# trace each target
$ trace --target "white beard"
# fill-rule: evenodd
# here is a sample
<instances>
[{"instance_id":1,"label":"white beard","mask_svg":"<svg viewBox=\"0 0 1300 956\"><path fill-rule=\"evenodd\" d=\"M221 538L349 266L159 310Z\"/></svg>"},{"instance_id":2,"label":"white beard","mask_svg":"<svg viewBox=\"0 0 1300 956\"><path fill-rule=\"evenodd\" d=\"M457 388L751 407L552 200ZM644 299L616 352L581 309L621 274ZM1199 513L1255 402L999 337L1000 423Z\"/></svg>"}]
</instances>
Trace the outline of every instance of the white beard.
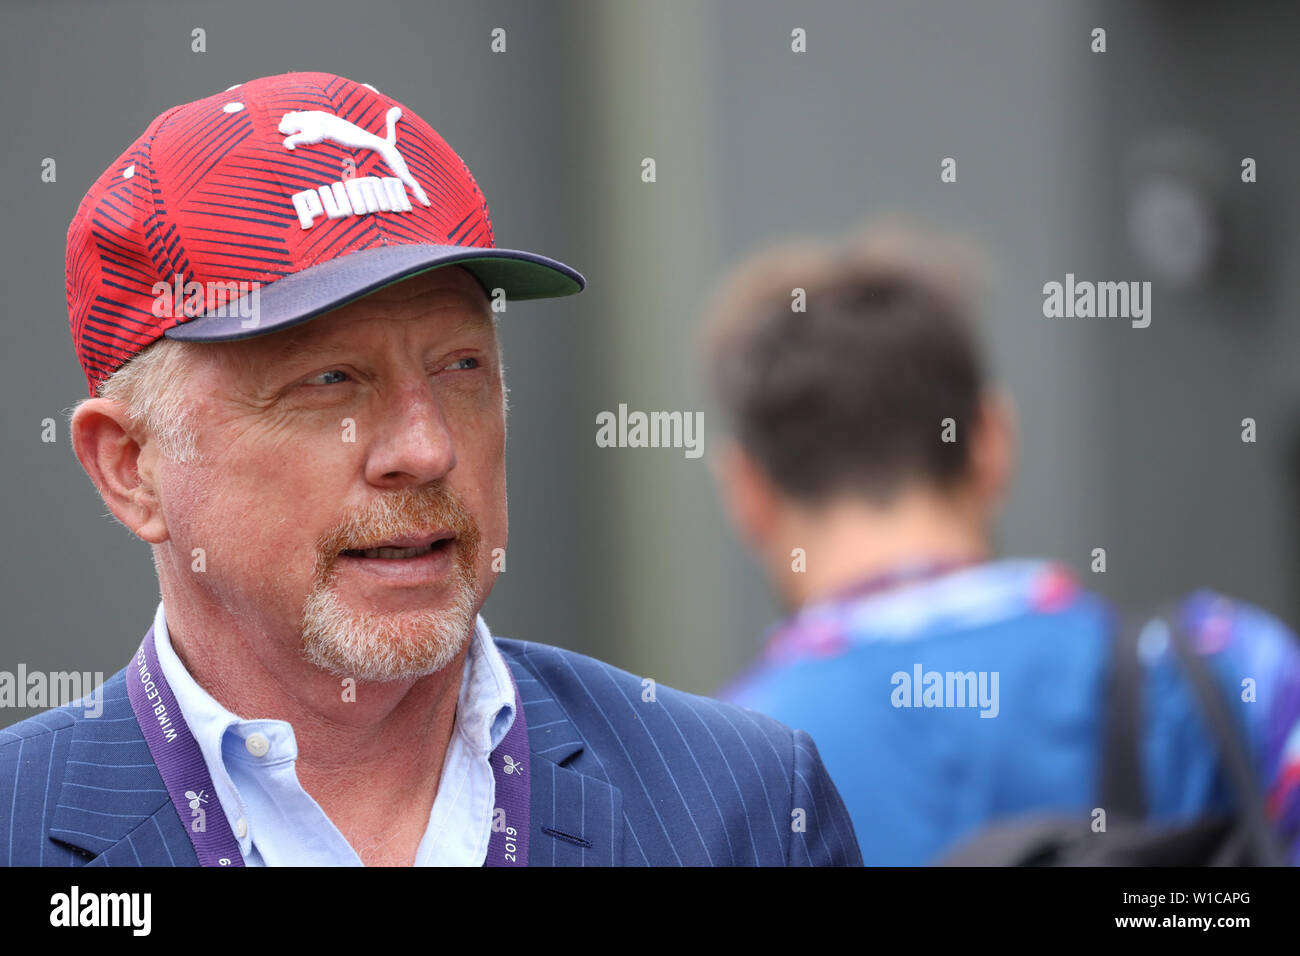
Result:
<instances>
[{"instance_id":1,"label":"white beard","mask_svg":"<svg viewBox=\"0 0 1300 956\"><path fill-rule=\"evenodd\" d=\"M382 682L417 679L439 671L452 662L467 642L475 623L473 582L459 578L449 608L386 614L358 612L345 605L329 582L315 588L309 596L303 611L303 654L308 662L339 677L350 677L359 682Z\"/></svg>"}]
</instances>

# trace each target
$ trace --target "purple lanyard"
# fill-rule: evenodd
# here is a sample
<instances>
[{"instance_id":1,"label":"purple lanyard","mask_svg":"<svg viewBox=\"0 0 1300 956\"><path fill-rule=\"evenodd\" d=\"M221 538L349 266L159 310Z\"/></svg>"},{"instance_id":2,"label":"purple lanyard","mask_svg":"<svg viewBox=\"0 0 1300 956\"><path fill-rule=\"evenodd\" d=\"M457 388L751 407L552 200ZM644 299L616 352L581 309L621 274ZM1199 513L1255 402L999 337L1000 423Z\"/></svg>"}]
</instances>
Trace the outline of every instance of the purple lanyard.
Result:
<instances>
[{"instance_id":1,"label":"purple lanyard","mask_svg":"<svg viewBox=\"0 0 1300 956\"><path fill-rule=\"evenodd\" d=\"M824 658L842 653L857 639L853 627L857 621L846 612L856 601L884 593L906 584L919 584L978 563L957 561L910 564L867 579L822 598L795 613L772 628L760 658L767 664L781 664L808 657ZM997 570L998 578L991 580L986 576L967 585L957 604L962 621L969 621L974 610L986 621L989 614L1008 615L1027 608L1039 613L1049 613L1064 607L1077 598L1079 590L1073 575L1065 566L1052 562L1022 562L1028 569ZM931 594L926 596L931 611L954 598ZM978 590L978 601L972 601L971 589Z\"/></svg>"},{"instance_id":2,"label":"purple lanyard","mask_svg":"<svg viewBox=\"0 0 1300 956\"><path fill-rule=\"evenodd\" d=\"M823 657L840 653L847 647L839 621L829 625L824 621L810 619L805 609L797 612L774 627L761 652L761 659L768 663L786 662L806 656ZM977 562L962 560L911 561L844 587L813 602L814 609L825 609L885 592L906 584L915 584L934 579Z\"/></svg>"},{"instance_id":3,"label":"purple lanyard","mask_svg":"<svg viewBox=\"0 0 1300 956\"><path fill-rule=\"evenodd\" d=\"M489 758L495 781L495 805L490 840L484 866L527 866L531 815L531 779L529 775L529 743L523 706L517 685L510 673L515 702L513 722L510 729Z\"/></svg>"},{"instance_id":4,"label":"purple lanyard","mask_svg":"<svg viewBox=\"0 0 1300 956\"><path fill-rule=\"evenodd\" d=\"M158 662L152 626L139 647L127 680L129 702L180 820L189 822L185 828L201 866L245 866L242 853L220 804L199 745L191 733ZM485 866L527 866L531 803L530 799L529 748L525 716L517 685L510 676L515 699L515 714L511 728L489 758L495 781L496 804Z\"/></svg>"}]
</instances>

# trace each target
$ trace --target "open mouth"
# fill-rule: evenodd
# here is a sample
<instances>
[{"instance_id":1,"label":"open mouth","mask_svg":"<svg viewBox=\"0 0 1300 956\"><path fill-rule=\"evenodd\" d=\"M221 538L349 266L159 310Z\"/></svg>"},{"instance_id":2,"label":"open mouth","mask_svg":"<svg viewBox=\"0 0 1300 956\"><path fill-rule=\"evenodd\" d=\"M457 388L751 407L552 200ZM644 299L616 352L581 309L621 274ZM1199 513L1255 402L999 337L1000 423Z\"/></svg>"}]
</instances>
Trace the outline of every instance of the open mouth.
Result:
<instances>
[{"instance_id":1,"label":"open mouth","mask_svg":"<svg viewBox=\"0 0 1300 956\"><path fill-rule=\"evenodd\" d=\"M394 560L403 560L421 557L436 551L446 550L454 540L454 536L448 532L439 532L435 535L425 535L414 541L406 538L385 542L369 548L342 550L341 555L354 558Z\"/></svg>"}]
</instances>

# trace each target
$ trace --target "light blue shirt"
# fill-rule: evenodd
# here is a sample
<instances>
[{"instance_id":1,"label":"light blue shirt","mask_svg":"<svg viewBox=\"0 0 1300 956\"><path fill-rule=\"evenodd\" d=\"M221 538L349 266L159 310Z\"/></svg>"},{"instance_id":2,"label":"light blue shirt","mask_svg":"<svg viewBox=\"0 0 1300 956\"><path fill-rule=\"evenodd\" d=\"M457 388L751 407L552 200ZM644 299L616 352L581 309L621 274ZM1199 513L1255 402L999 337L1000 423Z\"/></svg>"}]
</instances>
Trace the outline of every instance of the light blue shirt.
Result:
<instances>
[{"instance_id":1,"label":"light blue shirt","mask_svg":"<svg viewBox=\"0 0 1300 956\"><path fill-rule=\"evenodd\" d=\"M193 679L172 647L161 601L155 615L154 634L159 663L202 753L221 806L248 866L362 866L360 857L314 799L300 786L295 769L298 752L293 727L286 721L266 719L245 720L224 708ZM458 700L454 726L427 828L416 853L415 866L481 866L485 861L491 830L496 785L488 758L513 725L515 698L508 668L480 615L472 634Z\"/></svg>"}]
</instances>

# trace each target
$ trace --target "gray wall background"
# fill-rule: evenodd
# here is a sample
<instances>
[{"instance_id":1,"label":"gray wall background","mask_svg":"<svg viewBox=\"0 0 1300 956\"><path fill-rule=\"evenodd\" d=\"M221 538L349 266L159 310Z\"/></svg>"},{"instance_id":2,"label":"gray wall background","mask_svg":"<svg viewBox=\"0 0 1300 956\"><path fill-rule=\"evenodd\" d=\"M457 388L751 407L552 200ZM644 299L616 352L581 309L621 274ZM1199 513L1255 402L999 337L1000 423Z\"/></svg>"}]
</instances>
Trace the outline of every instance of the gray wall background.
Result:
<instances>
[{"instance_id":1,"label":"gray wall background","mask_svg":"<svg viewBox=\"0 0 1300 956\"><path fill-rule=\"evenodd\" d=\"M373 84L420 112L466 160L487 196L499 243L550 253L584 271L591 284L579 298L516 305L503 325L511 391L509 564L483 614L496 633L575 648L666 683L707 694L749 660L774 612L754 569L726 529L705 461L668 449L597 449L594 438L599 410L708 409L695 353L700 301L724 268L753 246L793 233L843 233L867 215L903 211L979 238L1001 271L986 323L993 361L1019 403L1023 466L999 535L1004 552L1061 557L1086 574L1091 548L1107 547L1110 571L1088 582L1122 601L1148 602L1205 584L1262 604L1296 627L1297 514L1297 197L1286 161L1296 154L1297 9L1281 4L891 0L879 2L593 2L149 3L5 3L0 9L0 117L3 122L0 270L7 295L0 402L7 452L0 460L5 528L1 669L117 671L149 625L158 594L147 549L111 520L70 451L63 411L85 393L67 329L63 268L66 228L87 186L160 111L262 74L319 68ZM1136 331L1120 320L1045 320L1041 286L1052 279L1147 279L1125 239L1124 162L1137 143L1166 126L1197 131L1224 150L1226 203L1245 220L1227 277L1192 296L1155 286L1152 327ZM1237 162L1256 156L1261 181L1239 185ZM1241 444L1239 420L1258 419L1259 443ZM939 161L958 158L958 183L940 184ZM1089 52L1091 27L1108 29L1107 53ZM508 30L508 53L489 52L489 31ZM792 28L808 30L809 52L790 53ZM41 443L41 419L58 419L58 443ZM656 158L658 183L641 183L640 161ZM57 183L40 182L42 158L57 159ZM207 30L207 53L190 52L193 28ZM719 423L706 411L706 453Z\"/></svg>"}]
</instances>

